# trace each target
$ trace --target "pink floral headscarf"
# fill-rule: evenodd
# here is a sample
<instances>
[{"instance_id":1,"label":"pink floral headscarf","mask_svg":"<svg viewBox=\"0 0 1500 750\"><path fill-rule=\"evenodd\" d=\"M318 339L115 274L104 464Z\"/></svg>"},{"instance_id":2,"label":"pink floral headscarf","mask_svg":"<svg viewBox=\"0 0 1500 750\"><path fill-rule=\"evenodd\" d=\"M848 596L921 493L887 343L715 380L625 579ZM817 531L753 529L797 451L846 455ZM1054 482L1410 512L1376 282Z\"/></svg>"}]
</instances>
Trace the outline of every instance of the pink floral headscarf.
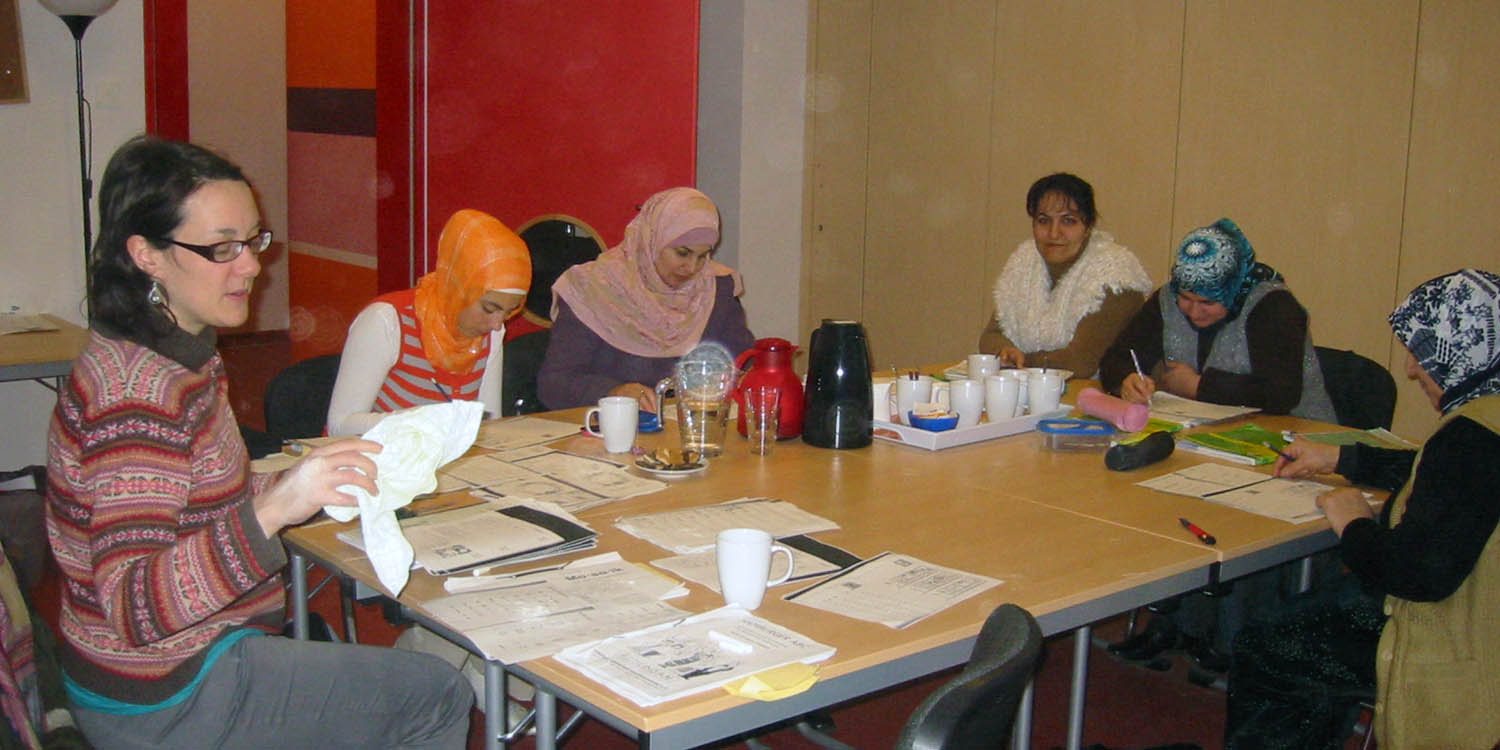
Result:
<instances>
[{"instance_id":1,"label":"pink floral headscarf","mask_svg":"<svg viewBox=\"0 0 1500 750\"><path fill-rule=\"evenodd\" d=\"M639 214L626 226L623 241L591 262L569 268L554 285L553 318L557 316L559 300L566 301L573 313L608 344L624 352L643 357L678 357L688 352L700 339L715 303L716 276L733 276L736 297L743 291L738 273L710 259L696 277L674 290L659 275L654 260L660 249L688 244L717 244L720 226L717 208L707 196L693 188L677 187L652 195L642 206Z\"/></svg>"}]
</instances>

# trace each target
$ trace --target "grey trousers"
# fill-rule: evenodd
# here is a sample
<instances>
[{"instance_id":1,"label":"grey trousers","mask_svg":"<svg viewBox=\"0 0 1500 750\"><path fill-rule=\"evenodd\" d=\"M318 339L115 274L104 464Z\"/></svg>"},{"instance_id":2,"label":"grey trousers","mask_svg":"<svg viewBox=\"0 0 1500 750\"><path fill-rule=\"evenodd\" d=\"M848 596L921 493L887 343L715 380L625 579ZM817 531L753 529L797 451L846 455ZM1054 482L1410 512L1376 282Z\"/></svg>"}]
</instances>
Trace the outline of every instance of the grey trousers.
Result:
<instances>
[{"instance_id":1,"label":"grey trousers","mask_svg":"<svg viewBox=\"0 0 1500 750\"><path fill-rule=\"evenodd\" d=\"M474 692L457 670L432 655L387 648L295 640L278 636L242 638L222 655L191 697L176 706L138 716L122 716L75 709L77 724L97 747L138 749L195 748L465 748Z\"/></svg>"}]
</instances>

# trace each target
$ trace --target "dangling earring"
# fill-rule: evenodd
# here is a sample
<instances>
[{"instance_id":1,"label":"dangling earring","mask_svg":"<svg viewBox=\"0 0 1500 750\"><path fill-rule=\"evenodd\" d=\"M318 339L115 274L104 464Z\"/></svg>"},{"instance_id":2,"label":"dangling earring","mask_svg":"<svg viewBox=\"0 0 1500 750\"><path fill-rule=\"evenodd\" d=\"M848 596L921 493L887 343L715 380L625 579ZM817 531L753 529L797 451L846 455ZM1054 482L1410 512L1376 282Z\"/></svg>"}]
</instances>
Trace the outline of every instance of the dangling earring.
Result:
<instances>
[{"instance_id":1,"label":"dangling earring","mask_svg":"<svg viewBox=\"0 0 1500 750\"><path fill-rule=\"evenodd\" d=\"M164 291L158 281L153 279L150 289L147 296L148 302L157 307L163 307L166 303L166 299Z\"/></svg>"}]
</instances>

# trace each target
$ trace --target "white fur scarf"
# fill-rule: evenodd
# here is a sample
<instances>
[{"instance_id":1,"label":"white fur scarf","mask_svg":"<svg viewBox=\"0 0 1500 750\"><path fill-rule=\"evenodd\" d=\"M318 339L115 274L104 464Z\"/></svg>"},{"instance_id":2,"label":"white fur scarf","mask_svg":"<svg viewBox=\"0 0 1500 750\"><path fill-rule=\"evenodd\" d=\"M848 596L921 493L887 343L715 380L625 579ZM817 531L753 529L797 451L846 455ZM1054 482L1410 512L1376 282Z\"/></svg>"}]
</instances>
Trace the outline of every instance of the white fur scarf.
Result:
<instances>
[{"instance_id":1,"label":"white fur scarf","mask_svg":"<svg viewBox=\"0 0 1500 750\"><path fill-rule=\"evenodd\" d=\"M1140 262L1127 248L1116 243L1108 232L1094 230L1081 256L1053 288L1045 261L1037 250L1034 239L1027 239L1012 253L995 283L996 319L1002 332L1024 352L1049 351L1064 348L1070 343L1080 320L1099 309L1106 294L1132 290L1147 294L1154 286Z\"/></svg>"}]
</instances>

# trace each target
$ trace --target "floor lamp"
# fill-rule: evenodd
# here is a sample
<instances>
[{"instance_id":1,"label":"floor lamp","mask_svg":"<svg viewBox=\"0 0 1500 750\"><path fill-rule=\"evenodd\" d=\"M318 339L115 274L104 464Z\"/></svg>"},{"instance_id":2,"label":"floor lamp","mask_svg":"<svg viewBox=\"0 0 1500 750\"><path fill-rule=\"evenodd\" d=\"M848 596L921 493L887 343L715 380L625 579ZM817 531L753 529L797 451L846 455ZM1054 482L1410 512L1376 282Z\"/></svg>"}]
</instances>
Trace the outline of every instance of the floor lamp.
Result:
<instances>
[{"instance_id":1,"label":"floor lamp","mask_svg":"<svg viewBox=\"0 0 1500 750\"><path fill-rule=\"evenodd\" d=\"M87 28L94 19L111 8L118 0L39 0L46 9L60 17L70 30L75 42L75 63L82 206L84 233L83 257L86 297L90 319L92 315L91 303L90 272L92 233L90 204L92 199L91 158L92 137L88 105L84 95L82 39Z\"/></svg>"}]
</instances>

